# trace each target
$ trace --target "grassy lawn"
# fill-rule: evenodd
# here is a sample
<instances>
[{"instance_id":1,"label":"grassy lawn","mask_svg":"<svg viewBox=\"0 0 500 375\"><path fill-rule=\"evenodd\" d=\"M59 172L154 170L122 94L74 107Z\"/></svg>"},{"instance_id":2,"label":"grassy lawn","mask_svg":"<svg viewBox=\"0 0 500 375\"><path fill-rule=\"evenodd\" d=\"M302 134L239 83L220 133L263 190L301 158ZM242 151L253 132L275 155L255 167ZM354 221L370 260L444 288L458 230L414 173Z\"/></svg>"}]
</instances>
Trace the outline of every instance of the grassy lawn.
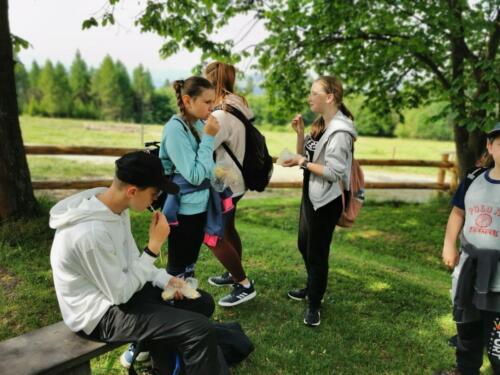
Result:
<instances>
[{"instance_id":1,"label":"grassy lawn","mask_svg":"<svg viewBox=\"0 0 500 375\"><path fill-rule=\"evenodd\" d=\"M286 299L286 292L289 288L302 286L305 281L303 265L295 244L296 240L299 201L294 192L283 191L280 195L264 199L243 199L237 218L244 246L244 263L251 278L255 279L258 296L253 301L233 309L216 308L215 319L223 321L238 320L254 343L256 349L249 359L234 370L234 375L267 374L429 374L434 369L452 366L453 350L447 346L446 340L453 332L448 291L450 284L449 274L440 266L440 251L448 210L447 200L434 200L425 204L380 203L368 202L354 228L336 231L330 259L329 287L322 312L322 325L317 329L306 328L302 323L303 303ZM0 340L61 320L53 288L49 263L49 251L53 233L47 230L47 211L51 203L44 200L45 215L33 221L5 223L0 229ZM227 290L212 287L205 281L209 275L222 272L222 268L207 249L203 247L198 265L198 276L204 289L212 293L218 300ZM118 364L119 350L101 357L92 363L94 374L125 374ZM133 230L139 246L146 241L148 223L147 214L132 214Z\"/></svg>"},{"instance_id":2,"label":"grassy lawn","mask_svg":"<svg viewBox=\"0 0 500 375\"><path fill-rule=\"evenodd\" d=\"M131 124L85 120L63 119L53 119L36 117L20 116L24 142L28 144L106 146L115 147L141 147L141 139L140 126L136 124ZM454 144L450 142L387 138L360 137L356 144L356 154L358 158L379 159L409 159L440 160L442 153L454 151ZM104 164L89 160L84 161L70 160L45 156L29 156L28 160L34 180L65 178L78 178L84 176L96 178L106 176L113 170L112 163ZM293 132L273 131L264 131L271 154L276 156L286 147L293 151L295 147L295 136ZM380 167L370 167L380 170L403 173L430 175L434 176L438 173L436 168ZM148 125L144 127L144 141L161 139L162 125Z\"/></svg>"}]
</instances>

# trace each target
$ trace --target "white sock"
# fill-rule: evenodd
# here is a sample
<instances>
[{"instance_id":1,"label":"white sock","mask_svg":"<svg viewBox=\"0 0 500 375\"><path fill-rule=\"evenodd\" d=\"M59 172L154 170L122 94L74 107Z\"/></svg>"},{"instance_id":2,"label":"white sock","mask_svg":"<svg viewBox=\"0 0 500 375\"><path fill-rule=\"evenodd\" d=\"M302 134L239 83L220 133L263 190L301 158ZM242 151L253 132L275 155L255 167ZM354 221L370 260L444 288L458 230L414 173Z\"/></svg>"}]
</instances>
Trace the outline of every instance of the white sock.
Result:
<instances>
[{"instance_id":1,"label":"white sock","mask_svg":"<svg viewBox=\"0 0 500 375\"><path fill-rule=\"evenodd\" d=\"M247 280L246 282L240 284L243 285L245 288L249 288L251 285L250 281Z\"/></svg>"}]
</instances>

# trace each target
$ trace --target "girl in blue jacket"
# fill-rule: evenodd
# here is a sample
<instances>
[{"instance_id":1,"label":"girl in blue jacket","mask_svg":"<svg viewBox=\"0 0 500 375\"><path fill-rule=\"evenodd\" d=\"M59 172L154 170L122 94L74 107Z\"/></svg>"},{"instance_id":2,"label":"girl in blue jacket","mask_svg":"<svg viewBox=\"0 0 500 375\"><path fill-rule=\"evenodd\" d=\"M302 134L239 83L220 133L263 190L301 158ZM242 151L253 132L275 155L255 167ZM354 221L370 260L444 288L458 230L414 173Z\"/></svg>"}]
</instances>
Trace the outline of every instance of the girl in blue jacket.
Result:
<instances>
[{"instance_id":1,"label":"girl in blue jacket","mask_svg":"<svg viewBox=\"0 0 500 375\"><path fill-rule=\"evenodd\" d=\"M214 167L213 153L214 136L218 133L219 126L216 120L211 116L215 94L213 86L209 81L201 77L194 76L184 80L175 81L173 85L175 92L180 113L172 116L165 126L163 131L159 155L166 173L174 177L178 174L182 176L184 180L195 188L186 194L181 194L176 223L171 223L171 232L168 241L168 254L167 273L185 278L194 276L194 269L204 237L204 229L207 219L207 208L209 197L209 181L212 175ZM204 124L202 120L207 120Z\"/></svg>"}]
</instances>

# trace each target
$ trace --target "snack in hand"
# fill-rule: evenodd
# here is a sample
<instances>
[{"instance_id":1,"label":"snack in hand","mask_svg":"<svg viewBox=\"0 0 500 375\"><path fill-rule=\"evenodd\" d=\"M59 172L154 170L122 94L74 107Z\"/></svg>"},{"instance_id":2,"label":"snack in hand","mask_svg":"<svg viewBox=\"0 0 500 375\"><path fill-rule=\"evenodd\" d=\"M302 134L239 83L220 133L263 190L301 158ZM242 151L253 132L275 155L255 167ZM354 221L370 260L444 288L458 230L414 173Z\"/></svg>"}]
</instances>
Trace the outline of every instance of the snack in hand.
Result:
<instances>
[{"instance_id":1,"label":"snack in hand","mask_svg":"<svg viewBox=\"0 0 500 375\"><path fill-rule=\"evenodd\" d=\"M293 153L287 148L286 148L284 149L283 149L278 158L276 161L276 163L282 166L285 161L294 159L297 155Z\"/></svg>"},{"instance_id":2,"label":"snack in hand","mask_svg":"<svg viewBox=\"0 0 500 375\"><path fill-rule=\"evenodd\" d=\"M183 296L189 299L196 299L202 296L196 289L195 284L197 285L197 280L190 278L189 277L181 288L177 288L170 285L167 285L161 295L163 300L167 301L173 299L174 295L176 291L180 291Z\"/></svg>"}]
</instances>

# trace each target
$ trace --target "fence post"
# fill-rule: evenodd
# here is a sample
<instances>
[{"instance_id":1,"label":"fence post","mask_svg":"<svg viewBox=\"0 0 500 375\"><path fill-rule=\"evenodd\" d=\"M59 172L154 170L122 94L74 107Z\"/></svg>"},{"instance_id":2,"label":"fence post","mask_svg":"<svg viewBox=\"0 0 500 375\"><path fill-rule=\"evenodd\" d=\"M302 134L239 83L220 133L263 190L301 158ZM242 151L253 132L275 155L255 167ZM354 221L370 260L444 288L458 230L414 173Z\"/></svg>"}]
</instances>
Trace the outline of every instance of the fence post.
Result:
<instances>
[{"instance_id":1,"label":"fence post","mask_svg":"<svg viewBox=\"0 0 500 375\"><path fill-rule=\"evenodd\" d=\"M438 171L437 182L438 185L444 185L445 181L446 173L446 168L441 167ZM449 162L449 153L443 153L441 157L441 161L446 163Z\"/></svg>"},{"instance_id":2,"label":"fence post","mask_svg":"<svg viewBox=\"0 0 500 375\"><path fill-rule=\"evenodd\" d=\"M454 165L451 169L451 176L450 187L450 191L456 191L458 184L458 166L456 161L454 161Z\"/></svg>"}]
</instances>

